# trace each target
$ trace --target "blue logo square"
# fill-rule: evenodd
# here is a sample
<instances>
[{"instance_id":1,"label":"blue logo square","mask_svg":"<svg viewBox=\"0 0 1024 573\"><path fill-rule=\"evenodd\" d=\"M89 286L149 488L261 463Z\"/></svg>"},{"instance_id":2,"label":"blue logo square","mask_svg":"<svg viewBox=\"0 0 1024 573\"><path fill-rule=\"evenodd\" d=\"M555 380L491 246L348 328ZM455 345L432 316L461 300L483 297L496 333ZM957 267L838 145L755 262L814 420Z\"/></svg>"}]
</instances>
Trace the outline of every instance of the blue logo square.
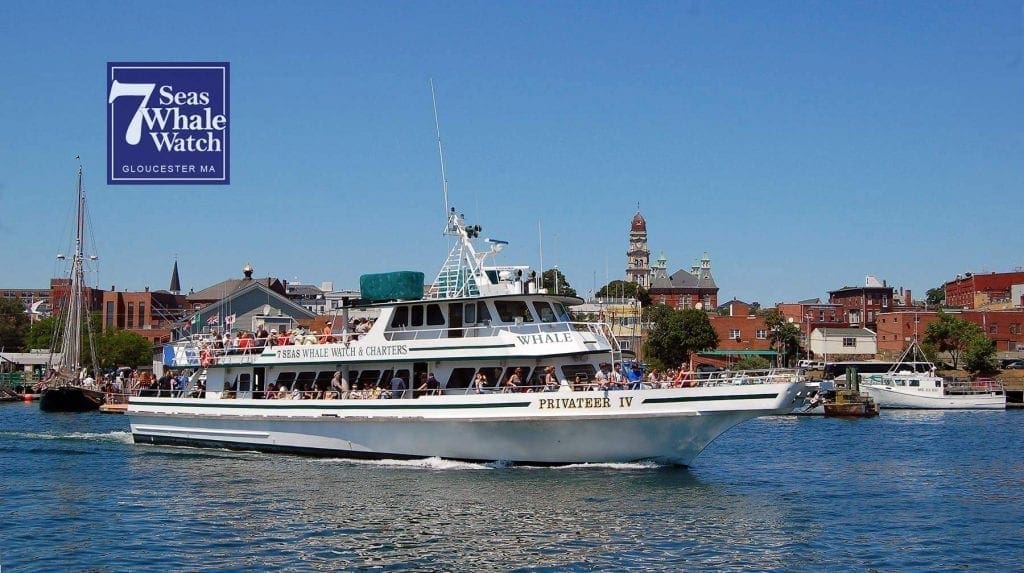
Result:
<instances>
[{"instance_id":1,"label":"blue logo square","mask_svg":"<svg viewBox=\"0 0 1024 573\"><path fill-rule=\"evenodd\" d=\"M107 62L107 114L108 184L230 184L229 67L228 62L151 63Z\"/></svg>"}]
</instances>

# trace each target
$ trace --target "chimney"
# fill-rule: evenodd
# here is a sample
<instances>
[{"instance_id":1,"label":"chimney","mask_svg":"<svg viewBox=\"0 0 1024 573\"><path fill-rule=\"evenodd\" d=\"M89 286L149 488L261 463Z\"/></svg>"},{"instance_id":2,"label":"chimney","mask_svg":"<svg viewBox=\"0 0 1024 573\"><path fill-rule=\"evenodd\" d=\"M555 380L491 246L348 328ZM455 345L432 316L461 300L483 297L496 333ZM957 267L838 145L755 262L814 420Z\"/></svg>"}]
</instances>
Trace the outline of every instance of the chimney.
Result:
<instances>
[{"instance_id":1,"label":"chimney","mask_svg":"<svg viewBox=\"0 0 1024 573\"><path fill-rule=\"evenodd\" d=\"M144 289L144 292L149 292L149 288L147 285Z\"/></svg>"}]
</instances>

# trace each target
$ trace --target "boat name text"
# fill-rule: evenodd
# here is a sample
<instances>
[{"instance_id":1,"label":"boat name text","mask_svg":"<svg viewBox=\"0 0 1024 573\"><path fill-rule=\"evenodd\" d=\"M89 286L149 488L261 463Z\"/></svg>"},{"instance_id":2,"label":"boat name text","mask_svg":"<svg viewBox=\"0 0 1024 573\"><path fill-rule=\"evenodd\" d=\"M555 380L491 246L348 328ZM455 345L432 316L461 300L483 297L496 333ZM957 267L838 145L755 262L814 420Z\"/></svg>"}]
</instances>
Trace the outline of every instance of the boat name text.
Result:
<instances>
[{"instance_id":1,"label":"boat name text","mask_svg":"<svg viewBox=\"0 0 1024 573\"><path fill-rule=\"evenodd\" d=\"M373 346L337 346L325 347L305 346L290 348L281 348L278 352L278 357L284 359L339 358L368 356L373 357L403 356L409 353L406 345L375 345Z\"/></svg>"},{"instance_id":2,"label":"boat name text","mask_svg":"<svg viewBox=\"0 0 1024 573\"><path fill-rule=\"evenodd\" d=\"M544 344L568 342L573 342L573 334L565 331L564 333L553 333L526 335L518 335L517 338L520 344Z\"/></svg>"},{"instance_id":3,"label":"boat name text","mask_svg":"<svg viewBox=\"0 0 1024 573\"><path fill-rule=\"evenodd\" d=\"M539 409L565 409L588 408L612 408L612 399L607 397L584 397L579 398L543 398L537 401ZM629 408L632 404L633 397L625 396L618 399L617 407L622 408Z\"/></svg>"}]
</instances>

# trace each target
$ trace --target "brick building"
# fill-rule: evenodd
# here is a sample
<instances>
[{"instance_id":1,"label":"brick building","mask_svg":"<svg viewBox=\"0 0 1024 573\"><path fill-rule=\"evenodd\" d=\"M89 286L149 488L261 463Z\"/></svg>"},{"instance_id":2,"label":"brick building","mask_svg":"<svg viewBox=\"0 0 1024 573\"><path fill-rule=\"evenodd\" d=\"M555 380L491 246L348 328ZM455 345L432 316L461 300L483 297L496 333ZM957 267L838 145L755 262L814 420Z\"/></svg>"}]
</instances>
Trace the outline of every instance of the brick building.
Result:
<instances>
[{"instance_id":1,"label":"brick building","mask_svg":"<svg viewBox=\"0 0 1024 573\"><path fill-rule=\"evenodd\" d=\"M652 304L663 304L679 309L696 308L710 310L718 307L718 294L719 290L711 272L711 260L706 252L698 264L696 260L690 271L679 270L671 275L667 275L667 261L664 256L660 257L653 268L651 288L648 290Z\"/></svg>"},{"instance_id":2,"label":"brick building","mask_svg":"<svg viewBox=\"0 0 1024 573\"><path fill-rule=\"evenodd\" d=\"M102 312L101 317L103 330L118 329L135 333L157 344L170 341L175 323L181 321L185 313L185 296L165 291L151 291L147 288L141 292L134 292L110 290L102 293Z\"/></svg>"},{"instance_id":3,"label":"brick building","mask_svg":"<svg viewBox=\"0 0 1024 573\"><path fill-rule=\"evenodd\" d=\"M1024 285L1024 272L1016 272L978 274L969 272L958 276L952 281L945 283L944 288L946 300L945 306L964 309L973 309L993 305L1002 305L1006 307L1024 307L1024 300L1012 300L1012 292L1014 286Z\"/></svg>"},{"instance_id":4,"label":"brick building","mask_svg":"<svg viewBox=\"0 0 1024 573\"><path fill-rule=\"evenodd\" d=\"M1024 310L965 310L946 312L978 325L995 344L998 352L1015 352L1024 350ZM885 354L899 354L912 339L923 340L927 326L939 319L936 311L899 311L879 314L878 319L878 352Z\"/></svg>"},{"instance_id":5,"label":"brick building","mask_svg":"<svg viewBox=\"0 0 1024 573\"><path fill-rule=\"evenodd\" d=\"M829 302L840 307L844 320L849 327L875 329L877 316L880 312L890 312L895 306L893 302L894 289L879 281L872 276L868 276L864 286L854 287L849 286L833 291L829 291ZM906 298L910 297L910 292L906 290Z\"/></svg>"}]
</instances>

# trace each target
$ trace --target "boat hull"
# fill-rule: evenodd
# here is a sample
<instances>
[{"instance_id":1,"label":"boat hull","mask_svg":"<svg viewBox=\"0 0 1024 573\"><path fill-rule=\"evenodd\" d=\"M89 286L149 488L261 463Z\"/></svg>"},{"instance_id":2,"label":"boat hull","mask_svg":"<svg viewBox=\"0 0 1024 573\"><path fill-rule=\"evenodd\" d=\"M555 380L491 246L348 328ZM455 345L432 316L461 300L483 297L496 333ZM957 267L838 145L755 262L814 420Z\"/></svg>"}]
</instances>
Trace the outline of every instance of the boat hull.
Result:
<instances>
[{"instance_id":1,"label":"boat hull","mask_svg":"<svg viewBox=\"0 0 1024 573\"><path fill-rule=\"evenodd\" d=\"M456 460L529 464L561 464L649 460L688 466L710 442L734 425L757 416L789 412L800 383L726 389L566 392L480 396L445 396L403 400L290 401L286 400L222 400L200 405L204 400L132 399L127 410L135 443L197 446L357 458L415 458L438 457Z\"/></svg>"},{"instance_id":2,"label":"boat hull","mask_svg":"<svg viewBox=\"0 0 1024 573\"><path fill-rule=\"evenodd\" d=\"M100 405L105 401L101 392L73 386L63 386L61 387L49 388L42 391L39 402L40 410L46 412L84 412L98 410Z\"/></svg>"},{"instance_id":3,"label":"boat hull","mask_svg":"<svg viewBox=\"0 0 1024 573\"><path fill-rule=\"evenodd\" d=\"M861 390L869 394L880 407L891 409L1006 409L1006 398L1004 393L946 394L937 392L932 395L926 395L904 391L897 387L879 385L861 384Z\"/></svg>"}]
</instances>

